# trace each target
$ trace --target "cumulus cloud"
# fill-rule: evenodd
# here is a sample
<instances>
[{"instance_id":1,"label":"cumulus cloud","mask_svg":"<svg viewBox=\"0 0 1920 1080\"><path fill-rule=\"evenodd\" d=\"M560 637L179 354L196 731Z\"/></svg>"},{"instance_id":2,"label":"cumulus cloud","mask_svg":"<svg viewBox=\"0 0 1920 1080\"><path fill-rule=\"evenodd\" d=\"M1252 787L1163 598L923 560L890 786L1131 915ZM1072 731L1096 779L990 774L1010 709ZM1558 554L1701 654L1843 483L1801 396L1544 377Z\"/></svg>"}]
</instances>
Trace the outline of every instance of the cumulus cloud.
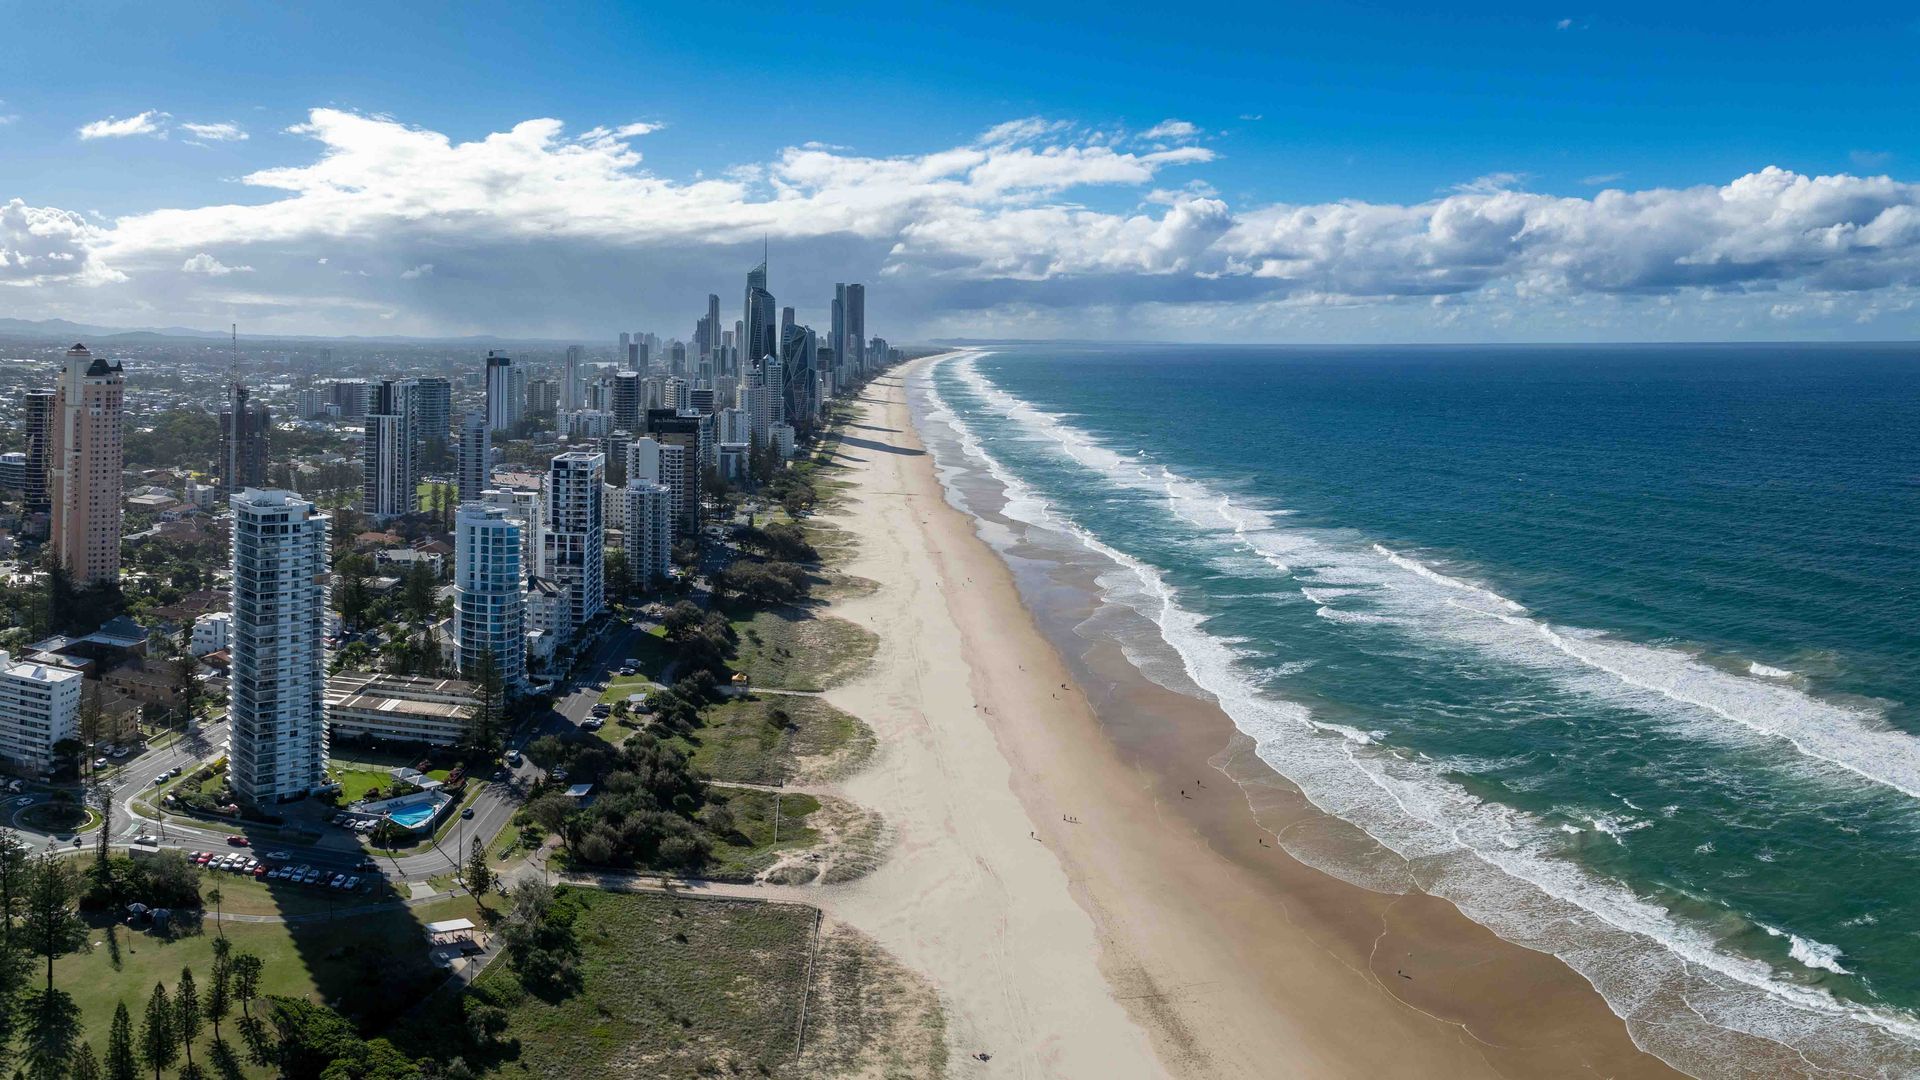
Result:
<instances>
[{"instance_id":1,"label":"cumulus cloud","mask_svg":"<svg viewBox=\"0 0 1920 1080\"><path fill-rule=\"evenodd\" d=\"M187 259L180 268L182 272L212 276L221 276L242 272L252 272L252 266L228 266L223 264L215 257L205 252L201 252Z\"/></svg>"},{"instance_id":2,"label":"cumulus cloud","mask_svg":"<svg viewBox=\"0 0 1920 1080\"><path fill-rule=\"evenodd\" d=\"M164 137L167 114L156 110L147 110L133 116L122 119L112 117L87 123L78 129L78 137L83 140L140 136Z\"/></svg>"},{"instance_id":3,"label":"cumulus cloud","mask_svg":"<svg viewBox=\"0 0 1920 1080\"><path fill-rule=\"evenodd\" d=\"M237 124L229 122L197 123L192 122L183 122L178 126L196 139L209 142L242 141L248 139L248 133Z\"/></svg>"},{"instance_id":4,"label":"cumulus cloud","mask_svg":"<svg viewBox=\"0 0 1920 1080\"><path fill-rule=\"evenodd\" d=\"M1141 133L1141 139L1151 141L1181 141L1194 139L1201 134L1201 129L1191 122L1175 119L1166 119Z\"/></svg>"},{"instance_id":5,"label":"cumulus cloud","mask_svg":"<svg viewBox=\"0 0 1920 1080\"><path fill-rule=\"evenodd\" d=\"M571 135L558 119L532 119L467 142L390 118L319 108L293 130L314 145L311 157L240 178L260 196L243 203L156 209L97 226L75 212L10 203L0 213L0 282L46 286L103 285L149 309L216 302L203 277L249 272L246 303L356 331L371 317L417 330L522 332L544 317L575 325L658 293L663 329L756 260L763 239L773 243L781 300L820 305L836 280L874 280L905 327L932 330L974 317L976 333L1108 315L1116 332L1276 333L1342 312L1358 322L1390 311L1407 326L1469 328L1531 318L1623 320L1640 329L1657 325L1622 305L1658 304L1667 329L1708 311L1814 319L1910 319L1920 280L1920 187L1883 176L1809 176L1770 167L1718 184L1562 196L1524 191L1522 174L1490 174L1421 202L1230 203L1198 176L1216 157L1208 147L1091 130L1039 116L1007 121L957 145L879 157L820 143L801 143L715 176L669 177L650 170L630 143L652 125L628 124ZM437 287L390 296L395 274L334 273L334 264L399 267L404 281L435 274Z\"/></svg>"},{"instance_id":6,"label":"cumulus cloud","mask_svg":"<svg viewBox=\"0 0 1920 1080\"><path fill-rule=\"evenodd\" d=\"M94 248L103 241L105 231L89 222L81 213L53 208L28 206L17 197L0 206L0 285L31 286L60 281L94 284L123 280L125 276L103 264L94 254Z\"/></svg>"}]
</instances>

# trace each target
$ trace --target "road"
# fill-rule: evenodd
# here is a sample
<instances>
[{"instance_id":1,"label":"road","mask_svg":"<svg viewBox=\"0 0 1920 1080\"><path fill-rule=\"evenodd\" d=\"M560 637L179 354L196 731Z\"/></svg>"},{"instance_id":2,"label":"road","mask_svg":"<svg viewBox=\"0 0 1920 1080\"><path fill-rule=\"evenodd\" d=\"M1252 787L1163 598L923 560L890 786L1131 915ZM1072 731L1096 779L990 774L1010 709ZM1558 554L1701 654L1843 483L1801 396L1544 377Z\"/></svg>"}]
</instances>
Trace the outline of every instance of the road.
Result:
<instances>
[{"instance_id":1,"label":"road","mask_svg":"<svg viewBox=\"0 0 1920 1080\"><path fill-rule=\"evenodd\" d=\"M457 819L444 845L397 857L363 847L357 837L342 830L327 829L319 842L300 844L260 835L255 852L286 851L283 861L337 872L353 869L371 853L380 865L380 873L397 885L457 870L474 837L487 845L508 823L543 772L523 756L517 768L500 767L470 804L473 817ZM190 736L132 758L109 770L108 830L111 844L126 847L137 837L152 837L156 846L189 850L230 850L226 837L249 832L247 825L188 824L178 817L155 822L133 806L153 792L158 778L176 768L188 773L226 754L228 738L225 721L202 726ZM524 723L509 736L508 747L521 751L541 735L577 732L579 722L589 716L615 667L631 653L639 633L624 622L612 621L592 645L577 677L552 709ZM22 825L17 818L29 807L54 799L53 789L36 787L7 801L8 824L31 846L65 849L92 848L99 830L49 832Z\"/></svg>"}]
</instances>

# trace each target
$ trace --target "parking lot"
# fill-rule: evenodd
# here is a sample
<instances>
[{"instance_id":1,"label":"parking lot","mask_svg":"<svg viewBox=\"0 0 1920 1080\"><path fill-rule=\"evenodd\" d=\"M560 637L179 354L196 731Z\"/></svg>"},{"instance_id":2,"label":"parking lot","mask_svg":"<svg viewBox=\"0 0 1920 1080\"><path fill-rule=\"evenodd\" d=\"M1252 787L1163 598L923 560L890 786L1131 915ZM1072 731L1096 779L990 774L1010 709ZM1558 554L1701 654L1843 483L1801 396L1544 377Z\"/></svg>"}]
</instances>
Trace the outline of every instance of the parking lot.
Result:
<instances>
[{"instance_id":1,"label":"parking lot","mask_svg":"<svg viewBox=\"0 0 1920 1080\"><path fill-rule=\"evenodd\" d=\"M264 860L243 852L223 853L200 851L189 853L189 860L204 869L250 876L259 881L292 884L350 892L360 891L383 879L375 876L333 871L304 864L293 865L277 864L272 860L290 858L287 852L269 852Z\"/></svg>"}]
</instances>

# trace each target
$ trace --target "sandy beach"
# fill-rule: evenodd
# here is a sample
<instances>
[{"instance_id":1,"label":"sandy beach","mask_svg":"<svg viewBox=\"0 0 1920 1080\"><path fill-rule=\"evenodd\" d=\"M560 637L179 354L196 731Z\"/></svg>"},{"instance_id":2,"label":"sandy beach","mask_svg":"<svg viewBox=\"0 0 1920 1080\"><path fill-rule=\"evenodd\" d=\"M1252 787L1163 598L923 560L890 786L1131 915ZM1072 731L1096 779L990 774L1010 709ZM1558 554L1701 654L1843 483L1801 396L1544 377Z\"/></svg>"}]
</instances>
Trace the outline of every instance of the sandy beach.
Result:
<instances>
[{"instance_id":1,"label":"sandy beach","mask_svg":"<svg viewBox=\"0 0 1920 1080\"><path fill-rule=\"evenodd\" d=\"M903 387L918 362L869 386L842 450L856 486L838 523L861 541L846 571L879 582L879 590L833 607L881 638L873 668L827 698L871 724L880 742L873 766L841 785L847 797L886 816L895 840L885 864L860 882L808 891L807 899L870 935L937 985L946 1008L956 1076L1089 1077L1197 1076L1648 1077L1678 1075L1633 1045L1623 1024L1584 980L1555 959L1501 941L1437 898L1375 894L1337 880L1281 854L1262 830L1319 816L1283 781L1238 749L1244 743L1215 706L1147 683L1108 645L1064 657L1026 609L1007 564L976 536L972 519L949 506L911 422Z\"/></svg>"}]
</instances>

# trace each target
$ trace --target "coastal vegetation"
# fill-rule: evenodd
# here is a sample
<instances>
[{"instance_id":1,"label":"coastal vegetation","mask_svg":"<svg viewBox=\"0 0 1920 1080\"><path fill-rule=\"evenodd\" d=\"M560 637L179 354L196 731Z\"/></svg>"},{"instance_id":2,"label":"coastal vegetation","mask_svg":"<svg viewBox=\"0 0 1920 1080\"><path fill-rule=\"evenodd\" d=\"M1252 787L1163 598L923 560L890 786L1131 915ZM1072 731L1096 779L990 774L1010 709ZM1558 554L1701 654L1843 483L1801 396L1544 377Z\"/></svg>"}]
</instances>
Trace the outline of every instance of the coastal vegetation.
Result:
<instances>
[{"instance_id":1,"label":"coastal vegetation","mask_svg":"<svg viewBox=\"0 0 1920 1080\"><path fill-rule=\"evenodd\" d=\"M567 953L560 982L550 981L551 966L536 965L532 975L511 961L489 966L464 1000L442 1000L429 1018L471 1069L482 1075L594 1080L611 1075L642 1075L670 1080L732 1075L789 1078L847 1075L941 1077L945 1068L944 1021L932 989L849 929L823 923L817 910L798 905L560 888L545 900L546 920L565 922L565 932L542 934Z\"/></svg>"},{"instance_id":2,"label":"coastal vegetation","mask_svg":"<svg viewBox=\"0 0 1920 1080\"><path fill-rule=\"evenodd\" d=\"M825 781L847 775L864 763L874 748L874 735L864 722L815 697L766 695L735 698L708 705L697 713L697 725L670 738L669 743L683 749L696 769L721 782L768 784Z\"/></svg>"}]
</instances>

